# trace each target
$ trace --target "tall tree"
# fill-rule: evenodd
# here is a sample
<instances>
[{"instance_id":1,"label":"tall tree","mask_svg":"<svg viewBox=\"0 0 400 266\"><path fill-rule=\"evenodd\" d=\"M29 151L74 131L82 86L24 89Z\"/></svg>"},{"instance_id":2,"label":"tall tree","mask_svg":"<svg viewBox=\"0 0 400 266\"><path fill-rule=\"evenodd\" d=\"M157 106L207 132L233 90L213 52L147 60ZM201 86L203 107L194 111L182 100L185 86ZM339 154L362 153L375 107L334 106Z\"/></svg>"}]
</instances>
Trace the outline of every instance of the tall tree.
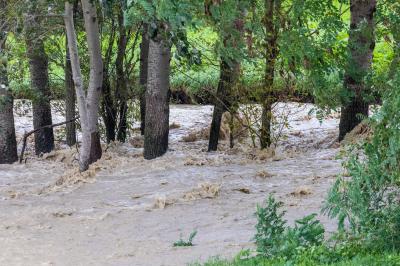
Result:
<instances>
[{"instance_id":1,"label":"tall tree","mask_svg":"<svg viewBox=\"0 0 400 266\"><path fill-rule=\"evenodd\" d=\"M27 55L29 62L31 85L34 95L32 100L33 112L33 124L35 130L52 124L52 120L50 100L51 95L49 85L48 62L48 58L45 50L43 38L44 31L43 33L38 13L38 7L39 5L36 0L30 2L29 5L28 12L25 17L25 34L27 50ZM35 140L35 153L38 155L42 153L48 153L54 149L54 137L53 130L50 126L37 131L34 136Z\"/></svg>"},{"instance_id":2,"label":"tall tree","mask_svg":"<svg viewBox=\"0 0 400 266\"><path fill-rule=\"evenodd\" d=\"M264 90L261 97L262 103L262 120L260 136L260 141L261 149L267 148L272 144L271 135L272 106L276 100L274 96L274 87L273 89L275 74L275 66L278 53L278 42L277 44L279 30L277 20L280 10L281 0L265 0L264 6L265 12L263 21L265 30L265 64L266 62L264 77Z\"/></svg>"},{"instance_id":3,"label":"tall tree","mask_svg":"<svg viewBox=\"0 0 400 266\"><path fill-rule=\"evenodd\" d=\"M149 43L148 66L148 76L145 96L146 98L146 104L144 146L144 159L153 159L161 156L166 153L168 148L169 126L169 104L170 94L169 87L171 51L171 46L169 42L166 38L166 25L160 22L155 35L150 38Z\"/></svg>"},{"instance_id":4,"label":"tall tree","mask_svg":"<svg viewBox=\"0 0 400 266\"><path fill-rule=\"evenodd\" d=\"M117 43L117 56L115 61L116 69L116 99L119 105L119 119L117 135L117 140L121 142L125 142L127 135L127 121L128 103L127 105L128 95L126 77L125 68L124 70L125 55L127 48L127 44L128 40L127 37L126 28L124 24L124 15L123 10L121 4L118 4L117 8L118 16L118 31L119 37Z\"/></svg>"},{"instance_id":5,"label":"tall tree","mask_svg":"<svg viewBox=\"0 0 400 266\"><path fill-rule=\"evenodd\" d=\"M76 97L75 90L73 82L72 72L69 53L68 48L68 42L66 42L66 47L65 78L65 115L66 121L70 121L76 116L75 107ZM66 142L68 146L72 146L76 144L76 127L75 123L68 123L66 126Z\"/></svg>"},{"instance_id":6,"label":"tall tree","mask_svg":"<svg viewBox=\"0 0 400 266\"><path fill-rule=\"evenodd\" d=\"M224 112L229 111L232 106L233 102L233 96L232 89L236 85L240 75L240 62L236 61L230 63L226 62L223 58L221 58L220 75L214 107L212 121L210 129L210 135L209 142L208 151L216 151L218 147L222 117Z\"/></svg>"},{"instance_id":7,"label":"tall tree","mask_svg":"<svg viewBox=\"0 0 400 266\"><path fill-rule=\"evenodd\" d=\"M143 25L142 34L142 40L140 46L140 94L139 98L140 102L141 128L140 126L141 134L144 135L145 129L146 102L146 98L145 95L147 83L148 69L149 42L148 34L147 30L149 25L145 24Z\"/></svg>"},{"instance_id":8,"label":"tall tree","mask_svg":"<svg viewBox=\"0 0 400 266\"><path fill-rule=\"evenodd\" d=\"M65 97L65 115L66 121L71 121L76 115L76 96L74 84L69 53L68 44L68 40L66 40L66 47L65 70L65 88L66 92ZM76 144L76 125L74 122L66 124L66 142L68 146L72 146ZM74 17L77 12L78 4L78 0L76 0L73 7Z\"/></svg>"},{"instance_id":9,"label":"tall tree","mask_svg":"<svg viewBox=\"0 0 400 266\"><path fill-rule=\"evenodd\" d=\"M113 54L114 56L113 49L114 47L117 28L114 17L111 15L111 23L108 31L102 33L108 35L108 39L105 56L104 55L103 66L102 99L101 106L102 110L101 111L105 126L107 143L111 142L116 140L117 114L117 110L116 101L114 98L111 81L111 69L113 68L112 64ZM105 21L103 21L103 28L105 25Z\"/></svg>"},{"instance_id":10,"label":"tall tree","mask_svg":"<svg viewBox=\"0 0 400 266\"><path fill-rule=\"evenodd\" d=\"M85 29L87 36L87 40L90 59L90 71L89 86L86 94L84 90L77 45L77 39L73 19L73 8L69 2L65 2L65 21L68 40L71 63L79 110L82 128L82 143L80 153L80 170L83 171L87 170L90 164L98 160L102 155L102 151L100 143L100 135L98 129L99 103L101 92L103 76L103 65L100 44L99 28L98 23L97 12L95 4L89 0L81 0L84 17Z\"/></svg>"},{"instance_id":11,"label":"tall tree","mask_svg":"<svg viewBox=\"0 0 400 266\"><path fill-rule=\"evenodd\" d=\"M13 99L12 94L9 88L8 80L7 67L6 38L7 38L8 26L6 14L7 6L7 0L0 0L0 21L0 164L12 163L18 160L16 139L14 123L13 108Z\"/></svg>"},{"instance_id":12,"label":"tall tree","mask_svg":"<svg viewBox=\"0 0 400 266\"><path fill-rule=\"evenodd\" d=\"M225 19L224 16L219 15L216 23L220 29L219 33L223 48L221 57L220 70L220 77L215 100L212 123L211 124L208 151L216 151L218 147L220 129L223 113L230 110L234 103L234 97L233 90L237 85L240 75L240 58L241 56L236 53L240 50L240 46L243 42L244 24L244 16L245 12L244 5L244 1L227 1L226 6L222 4L219 7L220 12L227 12L227 8L235 8ZM206 11L211 8L206 6Z\"/></svg>"},{"instance_id":13,"label":"tall tree","mask_svg":"<svg viewBox=\"0 0 400 266\"><path fill-rule=\"evenodd\" d=\"M344 82L344 86L351 94L350 100L341 108L341 113L339 129L339 141L343 140L346 134L359 124L363 120L362 116L368 116L369 104L365 99L366 87L365 79L371 68L374 46L375 48L375 29L374 14L376 10L376 0L351 0L350 3L351 18L348 45L349 55L347 67Z\"/></svg>"}]
</instances>

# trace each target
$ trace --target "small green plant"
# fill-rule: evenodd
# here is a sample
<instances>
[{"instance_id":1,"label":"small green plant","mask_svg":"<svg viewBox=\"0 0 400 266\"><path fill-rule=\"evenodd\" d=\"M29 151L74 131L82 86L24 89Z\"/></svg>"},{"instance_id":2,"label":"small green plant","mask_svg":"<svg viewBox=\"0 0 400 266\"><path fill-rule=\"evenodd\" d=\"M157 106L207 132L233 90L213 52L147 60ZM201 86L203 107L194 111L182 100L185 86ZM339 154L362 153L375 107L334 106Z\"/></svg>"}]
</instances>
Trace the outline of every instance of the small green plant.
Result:
<instances>
[{"instance_id":1,"label":"small green plant","mask_svg":"<svg viewBox=\"0 0 400 266\"><path fill-rule=\"evenodd\" d=\"M316 246L322 245L324 240L324 229L321 223L315 219L316 214L312 214L295 221L295 226L293 227L286 226L286 222L283 218L285 212L279 212L279 208L281 208L283 204L282 202L277 202L271 195L266 202L266 207L258 206L256 214L258 221L256 228L257 232L255 238L257 249L260 255L268 257L281 257L291 259L300 251Z\"/></svg>"},{"instance_id":2,"label":"small green plant","mask_svg":"<svg viewBox=\"0 0 400 266\"><path fill-rule=\"evenodd\" d=\"M276 253L276 249L280 244L281 239L282 235L285 230L286 221L283 218L286 212L279 212L279 208L281 208L283 204L282 202L277 202L274 197L270 196L265 203L266 205L265 207L257 205L256 215L258 222L256 226L256 231L255 239L257 247L257 251L261 254L268 256L272 255Z\"/></svg>"},{"instance_id":3,"label":"small green plant","mask_svg":"<svg viewBox=\"0 0 400 266\"><path fill-rule=\"evenodd\" d=\"M197 234L197 230L196 230L192 232L189 237L187 241L183 240L181 235L180 239L178 241L174 242L173 246L176 247L182 247L193 246L193 241L194 239Z\"/></svg>"}]
</instances>

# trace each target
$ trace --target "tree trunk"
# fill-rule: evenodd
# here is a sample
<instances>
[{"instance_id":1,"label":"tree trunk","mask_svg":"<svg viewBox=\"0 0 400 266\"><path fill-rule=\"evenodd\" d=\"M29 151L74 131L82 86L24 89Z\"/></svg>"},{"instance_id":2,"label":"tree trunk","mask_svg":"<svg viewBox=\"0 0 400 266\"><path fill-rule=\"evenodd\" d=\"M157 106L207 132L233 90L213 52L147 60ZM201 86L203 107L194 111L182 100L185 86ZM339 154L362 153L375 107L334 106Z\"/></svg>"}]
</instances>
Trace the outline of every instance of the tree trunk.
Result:
<instances>
[{"instance_id":1,"label":"tree trunk","mask_svg":"<svg viewBox=\"0 0 400 266\"><path fill-rule=\"evenodd\" d=\"M216 99L214 106L213 117L210 129L210 134L208 151L216 151L218 147L219 137L219 132L220 132L222 116L225 111L230 111L232 116L236 110L230 110L235 103L233 92L233 90L239 80L240 72L240 61L236 58L227 58L221 57L220 72L220 78L217 90ZM242 8L240 0L237 3L239 11L236 18L231 23L232 31L237 31L232 33L222 32L221 33L225 48L236 49L243 40L244 26L244 17L246 12ZM233 139L231 139L231 146L233 143Z\"/></svg>"},{"instance_id":2,"label":"tree trunk","mask_svg":"<svg viewBox=\"0 0 400 266\"><path fill-rule=\"evenodd\" d=\"M65 102L66 121L70 121L76 117L76 95L75 91L70 58L68 46L68 41L66 37L66 53L65 74L65 87L66 91ZM77 140L76 129L76 122L66 123L66 141L67 145L71 147L75 145ZM74 17L78 11L77 9L79 0L74 1L73 13Z\"/></svg>"},{"instance_id":3,"label":"tree trunk","mask_svg":"<svg viewBox=\"0 0 400 266\"><path fill-rule=\"evenodd\" d=\"M76 32L74 28L72 6L67 2L65 2L65 23L67 32L72 69L82 127L82 143L80 151L80 170L83 171L87 170L90 164L101 158L102 152L100 142L100 135L98 129L99 101L100 99L103 75L103 66L100 45L99 30L96 9L93 3L88 0L81 0L84 17L90 60L90 74L89 87L86 95L83 88L82 77L78 53Z\"/></svg>"},{"instance_id":4,"label":"tree trunk","mask_svg":"<svg viewBox=\"0 0 400 266\"><path fill-rule=\"evenodd\" d=\"M148 66L148 75L146 91L146 103L144 149L144 158L150 160L161 156L166 153L168 148L169 126L169 99L170 95L169 86L170 64L171 54L171 48L167 41L157 36L153 39L150 39L149 47Z\"/></svg>"},{"instance_id":5,"label":"tree trunk","mask_svg":"<svg viewBox=\"0 0 400 266\"><path fill-rule=\"evenodd\" d=\"M240 70L240 64L236 61L232 67L225 61L221 57L220 76L219 83L217 89L216 101L214 105L213 117L210 130L210 134L208 151L216 151L218 147L219 139L219 135L223 113L226 111L229 111L232 105L232 92L231 90L235 85L238 79L239 74Z\"/></svg>"},{"instance_id":6,"label":"tree trunk","mask_svg":"<svg viewBox=\"0 0 400 266\"><path fill-rule=\"evenodd\" d=\"M5 50L6 40L6 31L7 33L6 23L4 18L0 18L0 60L1 58L0 67L0 164L6 164L13 163L18 160L17 149L14 120L13 111L13 99L12 94L8 86L8 82L6 54ZM0 9L3 10L6 8L6 0L0 0Z\"/></svg>"},{"instance_id":7,"label":"tree trunk","mask_svg":"<svg viewBox=\"0 0 400 266\"><path fill-rule=\"evenodd\" d=\"M262 92L262 122L260 132L260 141L261 149L269 148L272 143L271 131L272 119L273 116L272 111L272 106L276 100L274 96L274 90L273 86L274 82L275 66L278 51L277 46L277 31L275 24L275 13L280 10L275 10L281 6L274 0L265 0L265 8L264 25L266 34L265 39L265 52L266 52L265 56L266 64L264 76L264 85L265 91Z\"/></svg>"},{"instance_id":8,"label":"tree trunk","mask_svg":"<svg viewBox=\"0 0 400 266\"><path fill-rule=\"evenodd\" d=\"M70 121L72 119L76 116L75 103L76 99L72 73L70 58L68 48L68 41L66 41L66 48L67 46L66 52L65 75L65 86L66 90L65 101L65 115L66 121ZM69 147L76 145L76 126L75 122L66 124L66 142Z\"/></svg>"},{"instance_id":9,"label":"tree trunk","mask_svg":"<svg viewBox=\"0 0 400 266\"><path fill-rule=\"evenodd\" d=\"M109 143L113 141L115 141L116 137L116 133L115 135L117 122L116 120L117 118L117 111L115 105L114 99L113 98L112 91L107 68L104 69L104 74L102 88L103 95L102 104L102 114L105 126L107 143Z\"/></svg>"},{"instance_id":10,"label":"tree trunk","mask_svg":"<svg viewBox=\"0 0 400 266\"><path fill-rule=\"evenodd\" d=\"M145 126L146 104L146 91L148 72L148 67L149 45L149 40L147 30L147 24L143 25L142 40L140 47L140 97L139 95L140 105L141 127L140 126L141 134L144 135L145 131Z\"/></svg>"},{"instance_id":11,"label":"tree trunk","mask_svg":"<svg viewBox=\"0 0 400 266\"><path fill-rule=\"evenodd\" d=\"M110 27L109 41L106 53L104 60L103 70L102 97L102 101L101 105L102 109L102 115L104 122L105 126L107 143L109 143L116 140L117 114L117 109L114 97L112 91L109 72L109 68L111 65L113 53L113 49L115 37L115 33L116 29L114 20L112 20L112 24Z\"/></svg>"},{"instance_id":12,"label":"tree trunk","mask_svg":"<svg viewBox=\"0 0 400 266\"><path fill-rule=\"evenodd\" d=\"M127 44L127 40L126 29L124 23L123 11L121 7L119 7L118 19L119 35L118 44L118 48L116 62L116 98L119 104L119 123L118 127L117 140L121 142L125 142L127 134L127 113L128 109L127 102L128 95L127 90L126 77L124 69L124 62Z\"/></svg>"},{"instance_id":13,"label":"tree trunk","mask_svg":"<svg viewBox=\"0 0 400 266\"><path fill-rule=\"evenodd\" d=\"M360 116L368 116L369 105L364 99L363 95L366 91L366 85L364 80L371 68L374 46L375 48L375 38L374 31L375 27L374 18L374 14L376 10L376 0L350 0L351 19L348 46L349 52L349 58L344 80L344 86L352 95L350 101L343 106L341 110L341 115L339 129L339 141L343 140L346 134L359 124L364 119Z\"/></svg>"},{"instance_id":14,"label":"tree trunk","mask_svg":"<svg viewBox=\"0 0 400 266\"><path fill-rule=\"evenodd\" d=\"M48 70L48 59L41 36L40 24L33 14L28 14L25 22L27 54L29 61L31 84L32 91L34 92L34 98L32 99L33 111L33 123L34 129L40 128L52 124L52 120L50 100L50 94ZM52 128L46 128L34 134L35 144L35 152L38 156L43 153L48 153L54 149L54 136Z\"/></svg>"}]
</instances>

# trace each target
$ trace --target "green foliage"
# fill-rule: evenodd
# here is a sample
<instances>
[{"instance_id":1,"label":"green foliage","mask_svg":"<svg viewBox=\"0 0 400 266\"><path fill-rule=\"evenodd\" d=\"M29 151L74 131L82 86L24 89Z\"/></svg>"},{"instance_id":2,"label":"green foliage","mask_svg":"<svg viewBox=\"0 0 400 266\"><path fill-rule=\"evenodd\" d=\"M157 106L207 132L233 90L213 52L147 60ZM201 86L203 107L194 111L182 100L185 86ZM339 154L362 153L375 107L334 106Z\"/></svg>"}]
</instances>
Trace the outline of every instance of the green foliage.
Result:
<instances>
[{"instance_id":1,"label":"green foliage","mask_svg":"<svg viewBox=\"0 0 400 266\"><path fill-rule=\"evenodd\" d=\"M182 247L193 246L193 241L196 235L197 235L197 231L196 230L192 232L189 237L187 241L182 239L182 235L180 239L173 244L174 247Z\"/></svg>"},{"instance_id":2,"label":"green foliage","mask_svg":"<svg viewBox=\"0 0 400 266\"><path fill-rule=\"evenodd\" d=\"M271 259L258 257L248 258L243 258L242 253L232 261L230 261L214 258L203 264L192 264L196 266L202 265L207 266L279 266L296 265L303 266L320 265L343 266L379 266L383 265L388 266L395 266L400 264L400 255L395 253L371 254L358 254L351 258L341 257L340 252L333 255L338 258L338 262L325 262L309 257L309 253L306 252L293 262L288 262L283 259ZM320 250L320 253L331 257L332 253L328 250Z\"/></svg>"},{"instance_id":3,"label":"green foliage","mask_svg":"<svg viewBox=\"0 0 400 266\"><path fill-rule=\"evenodd\" d=\"M256 232L255 238L257 247L257 251L266 256L275 255L278 251L281 244L282 236L285 230L286 222L283 218L286 212L279 212L279 208L283 206L283 202L277 202L271 195L266 202L266 207L258 206L256 213L258 224L257 222L256 228L257 234Z\"/></svg>"},{"instance_id":4,"label":"green foliage","mask_svg":"<svg viewBox=\"0 0 400 266\"><path fill-rule=\"evenodd\" d=\"M392 79L386 82L387 91L382 108L371 118L370 123L374 133L370 141L352 149L344 165L350 177L339 177L330 192L328 198L328 202L324 209L326 213L339 219L339 228L344 231L348 222L352 235L361 238L367 246L379 250L400 250L400 203L400 134L399 130L400 124L400 116L398 111L400 107L400 93L398 89L400 82L400 76L397 70L397 75Z\"/></svg>"},{"instance_id":5,"label":"green foliage","mask_svg":"<svg viewBox=\"0 0 400 266\"><path fill-rule=\"evenodd\" d=\"M301 250L305 250L322 244L324 237L324 229L321 223L317 220L315 220L316 214L312 214L295 221L295 227L290 227L286 226L286 222L283 218L285 212L279 212L279 208L281 208L283 204L282 202L277 202L271 195L266 202L266 207L258 206L256 214L258 222L256 226L257 233L256 233L255 237L258 253L263 256L270 257L285 258L289 260L296 256L297 253Z\"/></svg>"}]
</instances>

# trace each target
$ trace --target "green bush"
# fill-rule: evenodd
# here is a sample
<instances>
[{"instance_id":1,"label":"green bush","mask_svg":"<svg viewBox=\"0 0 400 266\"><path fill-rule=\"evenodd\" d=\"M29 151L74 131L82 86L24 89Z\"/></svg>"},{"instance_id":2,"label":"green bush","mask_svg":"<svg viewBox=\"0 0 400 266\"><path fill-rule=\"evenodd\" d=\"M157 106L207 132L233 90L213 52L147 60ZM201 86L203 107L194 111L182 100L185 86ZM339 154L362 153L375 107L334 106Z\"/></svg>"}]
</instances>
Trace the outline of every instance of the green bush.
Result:
<instances>
[{"instance_id":1,"label":"green bush","mask_svg":"<svg viewBox=\"0 0 400 266\"><path fill-rule=\"evenodd\" d=\"M282 202L277 202L271 195L266 202L266 207L258 206L256 214L258 221L256 228L257 231L255 237L258 252L261 256L270 257L282 257L287 259L291 259L296 256L298 252L315 246L319 246L323 243L324 237L324 229L321 223L317 220L315 220L316 214L312 214L295 221L295 226L293 227L286 226L286 221L283 220L284 212L279 212L279 208L282 206Z\"/></svg>"},{"instance_id":2,"label":"green bush","mask_svg":"<svg viewBox=\"0 0 400 266\"><path fill-rule=\"evenodd\" d=\"M400 166L400 112L400 92L397 88L400 84L400 74L396 79L387 81L389 89L381 109L370 121L374 133L371 139L359 147L355 147L344 165L350 177L339 177L330 192L324 211L331 216L339 219L339 226L342 231L349 229L352 236L362 239L365 245L374 250L400 250Z\"/></svg>"}]
</instances>

